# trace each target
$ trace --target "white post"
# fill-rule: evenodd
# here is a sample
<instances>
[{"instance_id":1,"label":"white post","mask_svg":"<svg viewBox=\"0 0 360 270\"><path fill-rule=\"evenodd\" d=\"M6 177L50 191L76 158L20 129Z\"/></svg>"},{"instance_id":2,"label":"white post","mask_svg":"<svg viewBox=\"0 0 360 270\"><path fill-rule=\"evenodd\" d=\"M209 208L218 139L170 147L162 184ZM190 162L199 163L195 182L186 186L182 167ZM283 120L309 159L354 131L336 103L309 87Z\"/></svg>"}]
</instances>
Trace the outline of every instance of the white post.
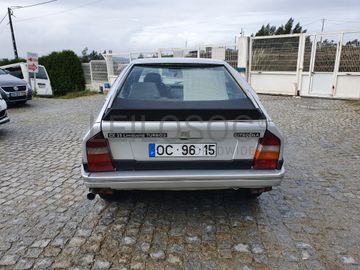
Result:
<instances>
[{"instance_id":1,"label":"white post","mask_svg":"<svg viewBox=\"0 0 360 270\"><path fill-rule=\"evenodd\" d=\"M200 58L201 54L200 53L200 47L198 47L197 52L197 58Z\"/></svg>"},{"instance_id":2,"label":"white post","mask_svg":"<svg viewBox=\"0 0 360 270\"><path fill-rule=\"evenodd\" d=\"M34 89L37 94L36 81L36 72L32 72L34 73Z\"/></svg>"},{"instance_id":3,"label":"white post","mask_svg":"<svg viewBox=\"0 0 360 270\"><path fill-rule=\"evenodd\" d=\"M247 78L249 75L249 58L252 56L249 56L249 37L241 36L237 39L238 46L237 44L238 52L238 64L237 66L240 73L243 77Z\"/></svg>"},{"instance_id":4,"label":"white post","mask_svg":"<svg viewBox=\"0 0 360 270\"><path fill-rule=\"evenodd\" d=\"M300 95L302 80L303 64L304 61L305 45L306 38L305 34L301 34L299 37L299 45L298 50L297 63L296 72L297 80L295 92L295 95L299 94Z\"/></svg>"},{"instance_id":5,"label":"white post","mask_svg":"<svg viewBox=\"0 0 360 270\"><path fill-rule=\"evenodd\" d=\"M114 69L113 56L111 51L106 51L108 52L104 55L103 55L105 59L106 63L108 77L108 81L110 81L110 79L113 75L114 77Z\"/></svg>"},{"instance_id":6,"label":"white post","mask_svg":"<svg viewBox=\"0 0 360 270\"><path fill-rule=\"evenodd\" d=\"M339 41L338 39L336 54L335 58L334 71L333 83L332 94L333 98L336 94L336 90L338 75L340 64L342 48L343 43L343 39L344 33L341 33L340 36Z\"/></svg>"},{"instance_id":7,"label":"white post","mask_svg":"<svg viewBox=\"0 0 360 270\"><path fill-rule=\"evenodd\" d=\"M317 39L318 37L315 33L314 38L311 51L311 55L309 69L309 84L308 93L310 96L312 89L313 81L313 77L315 66L315 62L317 47Z\"/></svg>"}]
</instances>

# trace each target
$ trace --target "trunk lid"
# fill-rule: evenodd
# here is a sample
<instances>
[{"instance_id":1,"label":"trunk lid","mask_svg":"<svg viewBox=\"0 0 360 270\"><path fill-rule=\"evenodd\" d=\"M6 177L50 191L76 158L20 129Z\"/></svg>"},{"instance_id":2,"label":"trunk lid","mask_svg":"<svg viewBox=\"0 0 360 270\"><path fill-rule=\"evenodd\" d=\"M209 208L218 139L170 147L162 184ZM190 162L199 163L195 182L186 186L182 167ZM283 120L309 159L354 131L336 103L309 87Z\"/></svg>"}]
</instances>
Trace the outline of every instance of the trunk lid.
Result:
<instances>
[{"instance_id":1,"label":"trunk lid","mask_svg":"<svg viewBox=\"0 0 360 270\"><path fill-rule=\"evenodd\" d=\"M140 122L120 121L116 122L106 121L102 121L102 129L104 136L108 140L111 153L114 161L137 161L142 162L147 161L156 162L167 161L165 162L214 161L251 161L255 153L259 138L264 135L266 128L266 120L257 120L255 121L210 121L199 122L195 121L189 122L182 121L178 122L166 121L168 122L150 121ZM151 156L149 148L151 144L171 144L176 148L184 144L191 145L212 144L216 144L216 155L206 156Z\"/></svg>"}]
</instances>

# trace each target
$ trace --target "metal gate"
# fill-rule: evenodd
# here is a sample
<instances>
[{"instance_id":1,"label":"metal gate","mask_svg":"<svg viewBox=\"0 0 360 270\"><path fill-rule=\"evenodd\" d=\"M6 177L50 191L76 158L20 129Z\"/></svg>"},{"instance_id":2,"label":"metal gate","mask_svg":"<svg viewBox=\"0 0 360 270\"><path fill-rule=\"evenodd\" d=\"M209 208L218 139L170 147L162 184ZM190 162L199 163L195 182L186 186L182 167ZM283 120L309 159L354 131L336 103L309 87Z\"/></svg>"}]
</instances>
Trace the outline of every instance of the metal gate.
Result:
<instances>
[{"instance_id":1,"label":"metal gate","mask_svg":"<svg viewBox=\"0 0 360 270\"><path fill-rule=\"evenodd\" d=\"M252 86L258 93L275 94L294 95L297 93L298 83L298 77L300 66L300 62L301 48L300 44L301 34L295 34L291 35L285 35L258 37L250 37L249 66L248 80Z\"/></svg>"},{"instance_id":2,"label":"metal gate","mask_svg":"<svg viewBox=\"0 0 360 270\"><path fill-rule=\"evenodd\" d=\"M339 33L325 33L310 35L306 35L303 40L304 51L303 58L303 66L301 70L300 81L300 94L304 96L329 97L342 98L360 98L360 32L343 32Z\"/></svg>"},{"instance_id":3,"label":"metal gate","mask_svg":"<svg viewBox=\"0 0 360 270\"><path fill-rule=\"evenodd\" d=\"M305 48L311 47L310 54L310 58L304 56L307 62L304 63L302 75L302 84L303 92L306 92L310 95L329 97L333 96L336 82L336 70L338 69L339 61L339 50L341 49L340 42L341 37L338 33L334 35L322 34L320 35L307 36L305 42ZM309 53L309 50L305 50L305 53Z\"/></svg>"},{"instance_id":4,"label":"metal gate","mask_svg":"<svg viewBox=\"0 0 360 270\"><path fill-rule=\"evenodd\" d=\"M315 34L298 34L260 37L250 37L249 67L248 80L254 89L260 93L311 96L321 97L348 98L360 98L360 31L354 31L350 32L325 33Z\"/></svg>"}]
</instances>

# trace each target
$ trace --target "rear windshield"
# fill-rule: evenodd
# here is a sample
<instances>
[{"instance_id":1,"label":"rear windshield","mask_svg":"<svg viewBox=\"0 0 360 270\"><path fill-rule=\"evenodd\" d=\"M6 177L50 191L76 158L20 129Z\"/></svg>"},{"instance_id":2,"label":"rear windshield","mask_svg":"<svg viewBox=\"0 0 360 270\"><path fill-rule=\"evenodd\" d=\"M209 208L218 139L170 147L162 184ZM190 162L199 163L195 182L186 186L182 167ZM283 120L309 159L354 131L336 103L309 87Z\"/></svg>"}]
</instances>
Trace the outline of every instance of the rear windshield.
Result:
<instances>
[{"instance_id":1,"label":"rear windshield","mask_svg":"<svg viewBox=\"0 0 360 270\"><path fill-rule=\"evenodd\" d=\"M169 65L164 64L160 65L136 65L132 68L112 103L103 116L103 120L130 121L164 121L186 121L192 119L198 119L196 121L216 119L236 120L243 119L264 119L264 115L252 102L246 95L225 67L221 65L182 65L173 64Z\"/></svg>"},{"instance_id":2,"label":"rear windshield","mask_svg":"<svg viewBox=\"0 0 360 270\"><path fill-rule=\"evenodd\" d=\"M222 101L247 98L243 91L226 69L224 66L173 66L159 65L155 66L143 65L138 65L133 67L117 95L117 99L152 101L164 102L171 101Z\"/></svg>"}]
</instances>

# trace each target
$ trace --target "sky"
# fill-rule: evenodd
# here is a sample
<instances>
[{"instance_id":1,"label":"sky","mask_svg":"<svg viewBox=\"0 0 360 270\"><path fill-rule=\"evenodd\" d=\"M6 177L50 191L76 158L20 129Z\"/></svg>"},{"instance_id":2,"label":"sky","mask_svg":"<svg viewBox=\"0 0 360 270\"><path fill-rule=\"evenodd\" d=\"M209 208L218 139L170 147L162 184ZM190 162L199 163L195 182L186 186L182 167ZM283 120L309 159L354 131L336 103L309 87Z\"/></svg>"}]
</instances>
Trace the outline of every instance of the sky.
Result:
<instances>
[{"instance_id":1,"label":"sky","mask_svg":"<svg viewBox=\"0 0 360 270\"><path fill-rule=\"evenodd\" d=\"M195 48L200 45L215 44L233 44L236 36L239 36L242 28L246 36L256 32L263 24L283 25L291 16L298 21L310 32L321 32L321 19L326 18L324 31L360 30L360 0L299 0L295 1L277 0L262 1L258 0L221 0L216 1L208 0L164 0L160 1L148 0L59 0L51 3L30 8L14 9L13 21L16 40L20 57L25 57L28 51L44 55L54 51L69 49L73 50L80 55L83 48L87 47L91 50L101 51L108 50L121 53L131 51L151 51L160 48L178 48L187 46ZM13 52L8 17L0 25L0 58L13 58ZM24 6L46 1L47 0L0 0L0 21L6 15L8 6Z\"/></svg>"}]
</instances>

